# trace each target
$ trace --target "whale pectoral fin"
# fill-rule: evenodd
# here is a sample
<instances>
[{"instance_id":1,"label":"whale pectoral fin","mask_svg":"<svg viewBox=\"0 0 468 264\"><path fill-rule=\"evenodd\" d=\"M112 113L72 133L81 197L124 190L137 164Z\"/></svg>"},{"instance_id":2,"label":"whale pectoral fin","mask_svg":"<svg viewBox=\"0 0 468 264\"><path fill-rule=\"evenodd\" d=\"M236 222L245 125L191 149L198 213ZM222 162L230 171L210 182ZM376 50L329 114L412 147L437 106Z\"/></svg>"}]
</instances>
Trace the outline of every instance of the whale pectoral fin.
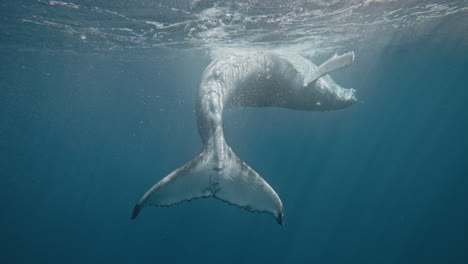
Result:
<instances>
[{"instance_id":1,"label":"whale pectoral fin","mask_svg":"<svg viewBox=\"0 0 468 264\"><path fill-rule=\"evenodd\" d=\"M217 198L250 211L266 212L274 215L278 223L281 225L283 224L283 206L279 197L270 185L256 172L246 164L236 157L233 157L229 167L225 169L219 180L219 189L215 192L213 197Z\"/></svg>"},{"instance_id":2,"label":"whale pectoral fin","mask_svg":"<svg viewBox=\"0 0 468 264\"><path fill-rule=\"evenodd\" d=\"M319 66L314 74L305 79L304 84L304 86L306 86L312 82L316 81L317 79L330 73L337 70L350 66L354 61L355 56L353 51L340 55L341 56L336 55L326 61Z\"/></svg>"},{"instance_id":3,"label":"whale pectoral fin","mask_svg":"<svg viewBox=\"0 0 468 264\"><path fill-rule=\"evenodd\" d=\"M209 189L209 176L206 172L203 159L201 155L199 155L189 162L174 171L154 185L150 190L149 189L135 206L132 215L132 219L137 217L143 206L169 206L194 199L208 197L212 195L212 193Z\"/></svg>"}]
</instances>

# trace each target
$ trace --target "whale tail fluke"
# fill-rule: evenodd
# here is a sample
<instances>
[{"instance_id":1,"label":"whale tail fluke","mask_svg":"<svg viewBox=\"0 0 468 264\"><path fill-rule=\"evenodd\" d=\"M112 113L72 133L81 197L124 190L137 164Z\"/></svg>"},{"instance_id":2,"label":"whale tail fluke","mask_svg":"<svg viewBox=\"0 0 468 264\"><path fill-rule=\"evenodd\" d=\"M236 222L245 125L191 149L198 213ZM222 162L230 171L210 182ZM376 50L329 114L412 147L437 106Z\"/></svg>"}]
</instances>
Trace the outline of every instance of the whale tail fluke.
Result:
<instances>
[{"instance_id":1,"label":"whale tail fluke","mask_svg":"<svg viewBox=\"0 0 468 264\"><path fill-rule=\"evenodd\" d=\"M279 224L283 225L283 208L282 203L279 197L270 185L257 173L235 155L229 147L223 162L216 161L213 154L209 152L203 152L187 163L174 171L154 185L150 190L149 189L135 206L132 215L132 219L136 218L143 207L148 206L171 206L182 202L200 198L206 198L213 197L243 208L249 211L267 212L273 214Z\"/></svg>"}]
</instances>

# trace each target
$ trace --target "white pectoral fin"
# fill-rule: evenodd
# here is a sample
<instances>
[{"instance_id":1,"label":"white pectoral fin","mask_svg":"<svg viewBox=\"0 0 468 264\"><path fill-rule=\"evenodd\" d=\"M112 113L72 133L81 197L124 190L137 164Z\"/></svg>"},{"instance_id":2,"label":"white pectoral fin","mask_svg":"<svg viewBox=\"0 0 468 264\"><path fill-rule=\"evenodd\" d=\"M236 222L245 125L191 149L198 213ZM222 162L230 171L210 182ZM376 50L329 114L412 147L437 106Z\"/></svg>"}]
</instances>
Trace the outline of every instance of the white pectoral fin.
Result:
<instances>
[{"instance_id":1,"label":"white pectoral fin","mask_svg":"<svg viewBox=\"0 0 468 264\"><path fill-rule=\"evenodd\" d=\"M283 225L283 206L279 197L271 186L256 172L234 155L232 155L230 164L219 178L219 189L214 195L214 197L243 208L249 211L267 212L273 214L280 225Z\"/></svg>"},{"instance_id":2,"label":"white pectoral fin","mask_svg":"<svg viewBox=\"0 0 468 264\"><path fill-rule=\"evenodd\" d=\"M354 61L355 56L353 51L352 51L339 56L337 54L323 63L317 68L316 72L307 78L306 79L304 85L306 86L310 83L315 81L319 78L328 74L334 71L350 66Z\"/></svg>"},{"instance_id":3,"label":"white pectoral fin","mask_svg":"<svg viewBox=\"0 0 468 264\"><path fill-rule=\"evenodd\" d=\"M132 219L136 218L141 210L145 206L169 206L194 199L201 198L214 197L245 209L251 211L267 212L273 214L279 224L283 225L283 206L280 199L276 193L263 178L247 165L240 160L230 149L229 154L224 163L225 167L221 168L217 168L216 163L208 157L201 154L183 166L171 173L153 186L150 190L149 189L135 206L132 215Z\"/></svg>"}]
</instances>

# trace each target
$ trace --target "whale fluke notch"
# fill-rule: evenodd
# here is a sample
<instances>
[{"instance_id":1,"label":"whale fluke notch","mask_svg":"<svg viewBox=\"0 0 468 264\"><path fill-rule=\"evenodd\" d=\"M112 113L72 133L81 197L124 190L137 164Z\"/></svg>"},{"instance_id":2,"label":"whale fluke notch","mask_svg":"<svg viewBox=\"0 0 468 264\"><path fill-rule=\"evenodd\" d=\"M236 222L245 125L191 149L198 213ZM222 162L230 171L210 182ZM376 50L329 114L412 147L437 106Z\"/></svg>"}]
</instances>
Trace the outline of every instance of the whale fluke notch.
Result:
<instances>
[{"instance_id":1,"label":"whale fluke notch","mask_svg":"<svg viewBox=\"0 0 468 264\"><path fill-rule=\"evenodd\" d=\"M334 71L350 66L354 61L355 56L353 51L340 55L335 55L320 65L312 75L304 79L304 86L308 86L311 83L315 81L319 78L324 76Z\"/></svg>"}]
</instances>

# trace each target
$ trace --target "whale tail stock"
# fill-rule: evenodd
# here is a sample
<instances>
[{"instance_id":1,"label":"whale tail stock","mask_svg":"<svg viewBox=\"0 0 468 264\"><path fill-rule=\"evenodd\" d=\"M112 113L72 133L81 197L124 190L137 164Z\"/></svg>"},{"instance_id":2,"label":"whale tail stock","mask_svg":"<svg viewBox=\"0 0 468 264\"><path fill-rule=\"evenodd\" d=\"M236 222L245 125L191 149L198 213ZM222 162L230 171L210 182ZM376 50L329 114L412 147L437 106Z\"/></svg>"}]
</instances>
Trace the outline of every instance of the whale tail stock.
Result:
<instances>
[{"instance_id":1,"label":"whale tail stock","mask_svg":"<svg viewBox=\"0 0 468 264\"><path fill-rule=\"evenodd\" d=\"M279 197L270 185L256 172L245 163L241 161L226 144L224 159L220 160L214 153L206 148L203 152L181 167L172 172L149 189L135 206L131 218L135 219L143 207L148 206L163 206L168 207L182 202L200 198L207 198L211 197L219 199L250 211L266 212L274 215L278 224L283 225L283 206Z\"/></svg>"}]
</instances>

